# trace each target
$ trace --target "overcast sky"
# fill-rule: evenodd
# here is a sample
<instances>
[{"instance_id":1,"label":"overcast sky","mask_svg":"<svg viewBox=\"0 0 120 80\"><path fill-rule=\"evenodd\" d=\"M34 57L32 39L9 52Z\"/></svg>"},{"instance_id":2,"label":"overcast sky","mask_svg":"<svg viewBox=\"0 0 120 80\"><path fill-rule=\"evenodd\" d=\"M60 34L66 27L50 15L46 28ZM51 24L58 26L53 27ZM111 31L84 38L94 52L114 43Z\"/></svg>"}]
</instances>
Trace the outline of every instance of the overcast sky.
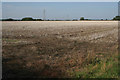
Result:
<instances>
[{"instance_id":1,"label":"overcast sky","mask_svg":"<svg viewBox=\"0 0 120 80\"><path fill-rule=\"evenodd\" d=\"M118 15L118 2L3 2L2 5L2 17L5 18L9 18L20 19L24 17L42 18L43 18L43 11L45 8L46 18L47 19L79 19L80 17L84 17L90 19L112 19L113 17Z\"/></svg>"}]
</instances>

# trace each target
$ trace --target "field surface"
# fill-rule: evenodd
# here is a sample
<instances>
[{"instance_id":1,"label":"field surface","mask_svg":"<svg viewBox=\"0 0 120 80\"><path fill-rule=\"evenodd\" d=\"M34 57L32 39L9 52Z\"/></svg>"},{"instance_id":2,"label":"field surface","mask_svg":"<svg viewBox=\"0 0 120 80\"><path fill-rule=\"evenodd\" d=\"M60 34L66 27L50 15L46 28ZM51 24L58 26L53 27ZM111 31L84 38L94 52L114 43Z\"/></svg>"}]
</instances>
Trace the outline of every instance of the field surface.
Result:
<instances>
[{"instance_id":1,"label":"field surface","mask_svg":"<svg viewBox=\"0 0 120 80\"><path fill-rule=\"evenodd\" d=\"M87 78L114 78L118 77L117 72L117 56L118 50L117 52L118 46L118 21L10 21L12 22L3 21L2 24L2 38L3 44L2 49L3 49L2 53L3 59L2 63L3 65L3 78L8 78L12 77L19 78L26 78L30 77L39 78L54 78L67 77L72 78L70 77Z\"/></svg>"}]
</instances>

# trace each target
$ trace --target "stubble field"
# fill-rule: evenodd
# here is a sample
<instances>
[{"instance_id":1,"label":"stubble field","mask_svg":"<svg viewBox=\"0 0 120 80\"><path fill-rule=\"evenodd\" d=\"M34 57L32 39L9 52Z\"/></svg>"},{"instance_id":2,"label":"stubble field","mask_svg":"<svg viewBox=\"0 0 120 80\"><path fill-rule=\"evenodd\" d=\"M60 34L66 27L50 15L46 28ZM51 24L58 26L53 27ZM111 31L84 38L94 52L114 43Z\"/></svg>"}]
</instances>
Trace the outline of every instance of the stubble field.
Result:
<instances>
[{"instance_id":1,"label":"stubble field","mask_svg":"<svg viewBox=\"0 0 120 80\"><path fill-rule=\"evenodd\" d=\"M37 78L69 78L73 77L84 78L114 78L118 77L117 70L117 65L118 59L117 61L118 53L118 21L10 21L12 22L3 21L2 24L2 53L3 61L2 59L3 69L3 78L8 78L12 77L17 78L32 78L30 77Z\"/></svg>"}]
</instances>

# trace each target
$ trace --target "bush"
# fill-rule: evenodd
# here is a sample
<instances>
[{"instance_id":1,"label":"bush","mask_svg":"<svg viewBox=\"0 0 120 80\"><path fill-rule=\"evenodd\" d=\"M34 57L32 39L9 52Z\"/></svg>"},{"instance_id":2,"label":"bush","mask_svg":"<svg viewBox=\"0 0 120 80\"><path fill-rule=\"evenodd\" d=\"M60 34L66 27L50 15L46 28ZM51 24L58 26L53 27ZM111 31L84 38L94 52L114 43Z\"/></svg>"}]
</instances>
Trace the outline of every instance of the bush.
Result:
<instances>
[{"instance_id":1,"label":"bush","mask_svg":"<svg viewBox=\"0 0 120 80\"><path fill-rule=\"evenodd\" d=\"M34 19L34 21L44 21L41 19Z\"/></svg>"},{"instance_id":2,"label":"bush","mask_svg":"<svg viewBox=\"0 0 120 80\"><path fill-rule=\"evenodd\" d=\"M73 19L72 21L79 21L77 19Z\"/></svg>"},{"instance_id":3,"label":"bush","mask_svg":"<svg viewBox=\"0 0 120 80\"><path fill-rule=\"evenodd\" d=\"M36 21L44 21L41 19L36 19Z\"/></svg>"},{"instance_id":4,"label":"bush","mask_svg":"<svg viewBox=\"0 0 120 80\"><path fill-rule=\"evenodd\" d=\"M112 19L114 20L120 20L120 16L117 16Z\"/></svg>"},{"instance_id":5,"label":"bush","mask_svg":"<svg viewBox=\"0 0 120 80\"><path fill-rule=\"evenodd\" d=\"M80 20L84 20L84 17L81 17Z\"/></svg>"},{"instance_id":6,"label":"bush","mask_svg":"<svg viewBox=\"0 0 120 80\"><path fill-rule=\"evenodd\" d=\"M34 21L34 19L30 17L25 17L27 18L23 18L22 21Z\"/></svg>"},{"instance_id":7,"label":"bush","mask_svg":"<svg viewBox=\"0 0 120 80\"><path fill-rule=\"evenodd\" d=\"M14 19L10 18L8 19L2 19L2 21L14 21Z\"/></svg>"}]
</instances>

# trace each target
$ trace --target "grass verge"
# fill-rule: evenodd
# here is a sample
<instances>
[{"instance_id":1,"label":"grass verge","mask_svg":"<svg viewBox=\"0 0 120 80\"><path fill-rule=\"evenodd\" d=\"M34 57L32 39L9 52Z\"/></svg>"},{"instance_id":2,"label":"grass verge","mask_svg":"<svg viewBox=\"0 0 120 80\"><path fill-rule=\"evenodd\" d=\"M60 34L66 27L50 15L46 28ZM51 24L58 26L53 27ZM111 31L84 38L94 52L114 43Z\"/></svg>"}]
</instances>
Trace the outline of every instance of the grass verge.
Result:
<instances>
[{"instance_id":1,"label":"grass verge","mask_svg":"<svg viewBox=\"0 0 120 80\"><path fill-rule=\"evenodd\" d=\"M111 55L103 59L104 58L93 57L95 58L91 59L91 62L89 59L89 64L85 65L80 71L77 71L73 74L75 74L75 77L80 78L118 78L118 55L116 54L111 54Z\"/></svg>"}]
</instances>

